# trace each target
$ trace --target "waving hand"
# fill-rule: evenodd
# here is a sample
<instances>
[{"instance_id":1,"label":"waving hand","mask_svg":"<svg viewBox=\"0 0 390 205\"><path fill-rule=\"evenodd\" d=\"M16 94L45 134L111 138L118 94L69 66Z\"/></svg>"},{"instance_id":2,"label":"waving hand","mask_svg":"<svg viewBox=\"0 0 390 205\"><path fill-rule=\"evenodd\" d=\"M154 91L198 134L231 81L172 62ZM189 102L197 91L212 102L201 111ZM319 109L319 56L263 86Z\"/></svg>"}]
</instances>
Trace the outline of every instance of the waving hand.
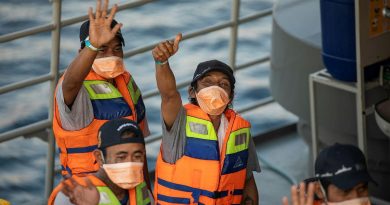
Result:
<instances>
[{"instance_id":1,"label":"waving hand","mask_svg":"<svg viewBox=\"0 0 390 205\"><path fill-rule=\"evenodd\" d=\"M112 40L123 24L119 23L111 29L111 24L117 10L117 5L114 5L111 10L109 15L107 15L109 0L105 0L103 6L101 6L102 0L98 0L97 3L95 15L93 14L93 10L90 6L88 13L90 22L89 33L89 39L92 45L98 48Z\"/></svg>"}]
</instances>

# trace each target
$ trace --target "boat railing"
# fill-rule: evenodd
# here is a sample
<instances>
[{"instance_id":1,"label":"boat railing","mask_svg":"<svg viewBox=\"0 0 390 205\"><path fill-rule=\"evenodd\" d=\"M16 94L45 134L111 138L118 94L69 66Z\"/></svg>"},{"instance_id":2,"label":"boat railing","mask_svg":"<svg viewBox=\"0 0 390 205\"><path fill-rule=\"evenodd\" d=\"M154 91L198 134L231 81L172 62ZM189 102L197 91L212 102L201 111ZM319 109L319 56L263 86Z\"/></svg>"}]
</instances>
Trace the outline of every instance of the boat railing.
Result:
<instances>
[{"instance_id":1,"label":"boat railing","mask_svg":"<svg viewBox=\"0 0 390 205\"><path fill-rule=\"evenodd\" d=\"M45 198L49 196L53 188L53 184L55 171L54 167L55 155L55 139L51 128L52 124L53 110L53 98L55 87L59 77L64 72L59 69L60 43L61 28L81 22L88 19L87 15L66 19L61 19L61 10L62 0L50 0L52 5L52 23L41 25L19 31L6 34L0 36L0 43L3 43L45 32L51 32L51 49L50 72L46 74L28 79L18 82L8 84L0 87L0 95L49 81L50 83L49 97L48 118L17 128L10 130L0 134L0 143L20 137L29 135L39 132L46 131L48 135L48 144L47 163L45 177ZM254 65L269 62L269 55L238 65L236 65L236 61L238 30L240 25L249 22L268 16L272 15L272 8L265 9L244 17L240 17L240 0L232 0L231 9L231 17L229 21L222 22L218 24L205 27L183 35L183 40L189 40L207 34L224 29L230 29L229 50L229 63L236 72ZM140 0L118 5L118 12L128 9L133 9L151 3L155 2L155 0ZM243 112L249 111L275 101L272 97L268 97L236 110ZM151 51L158 42L147 45L124 52L124 57L126 58L146 52ZM144 99L159 95L157 88L143 92ZM162 134L155 134L147 138L145 142L149 143L160 139ZM178 83L177 87L181 88L189 85L190 79Z\"/></svg>"}]
</instances>

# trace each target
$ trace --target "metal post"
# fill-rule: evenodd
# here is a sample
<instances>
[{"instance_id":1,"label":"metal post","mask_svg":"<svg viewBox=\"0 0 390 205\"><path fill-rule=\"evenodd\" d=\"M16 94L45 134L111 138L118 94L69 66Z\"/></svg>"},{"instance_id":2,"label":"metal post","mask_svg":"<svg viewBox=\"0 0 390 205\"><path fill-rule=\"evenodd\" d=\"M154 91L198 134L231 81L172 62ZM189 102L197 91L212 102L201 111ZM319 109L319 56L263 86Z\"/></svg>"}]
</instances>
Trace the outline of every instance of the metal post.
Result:
<instances>
[{"instance_id":1,"label":"metal post","mask_svg":"<svg viewBox=\"0 0 390 205\"><path fill-rule=\"evenodd\" d=\"M318 135L317 131L316 112L316 107L315 88L315 83L314 76L316 73L315 74L311 74L309 77L309 87L310 105L310 109L311 131L312 147L313 165L315 164L315 160L317 156L318 152Z\"/></svg>"},{"instance_id":2,"label":"metal post","mask_svg":"<svg viewBox=\"0 0 390 205\"><path fill-rule=\"evenodd\" d=\"M356 96L356 103L357 125L357 134L358 140L357 138L359 148L361 149L364 154L367 154L367 150L366 144L367 146L366 133L366 121L365 116L366 118L365 107L365 89L364 82L365 84L364 73L364 69L362 65L361 53L360 24L360 15L359 17L360 9L360 0L355 0L355 24L356 46L356 65L357 81L356 85L357 89Z\"/></svg>"},{"instance_id":3,"label":"metal post","mask_svg":"<svg viewBox=\"0 0 390 205\"><path fill-rule=\"evenodd\" d=\"M229 63L233 70L235 69L236 63L236 57L237 45L237 41L239 21L240 1L241 0L232 0L232 7L231 20L233 24L231 30L231 32L229 44Z\"/></svg>"},{"instance_id":4,"label":"metal post","mask_svg":"<svg viewBox=\"0 0 390 205\"><path fill-rule=\"evenodd\" d=\"M55 88L58 80L59 64L60 43L61 25L61 0L52 0L52 9L53 11L52 20L55 27L51 34L52 38L51 61L50 74L52 78L50 82L49 105L49 119L52 120L53 116L53 101ZM55 148L55 144L54 135L52 129L48 129L49 134L48 135L48 151L46 171L45 182L45 200L49 197L53 188L54 176Z\"/></svg>"}]
</instances>

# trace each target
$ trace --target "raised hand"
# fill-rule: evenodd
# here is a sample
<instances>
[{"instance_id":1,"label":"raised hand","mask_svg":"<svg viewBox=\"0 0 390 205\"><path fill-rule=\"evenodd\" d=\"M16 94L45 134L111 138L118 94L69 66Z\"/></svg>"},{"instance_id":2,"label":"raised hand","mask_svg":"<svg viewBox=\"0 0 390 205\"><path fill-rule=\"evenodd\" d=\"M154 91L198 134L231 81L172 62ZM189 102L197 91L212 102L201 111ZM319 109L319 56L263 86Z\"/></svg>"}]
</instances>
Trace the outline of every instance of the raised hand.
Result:
<instances>
[{"instance_id":1,"label":"raised hand","mask_svg":"<svg viewBox=\"0 0 390 205\"><path fill-rule=\"evenodd\" d=\"M179 44L182 38L182 34L180 33L178 34L177 34L174 41L171 41L167 40L160 43L154 48L152 52L154 60L157 61L164 62L166 61L177 52L179 48Z\"/></svg>"},{"instance_id":2,"label":"raised hand","mask_svg":"<svg viewBox=\"0 0 390 205\"><path fill-rule=\"evenodd\" d=\"M92 7L90 7L88 12L89 16L90 23L89 32L89 38L90 42L94 47L99 48L113 39L120 28L123 24L119 23L112 28L111 29L111 24L117 10L117 5L115 4L111 10L109 15L107 17L107 13L109 2L109 0L104 0L103 9L100 2L103 0L97 0L97 3L95 15L94 16Z\"/></svg>"},{"instance_id":3,"label":"raised hand","mask_svg":"<svg viewBox=\"0 0 390 205\"><path fill-rule=\"evenodd\" d=\"M61 191L69 198L70 202L76 205L96 205L99 203L100 197L99 193L97 189L87 177L85 177L84 180L86 184L86 186L81 185L74 180L73 178L69 178L68 180L61 182L63 186L62 190Z\"/></svg>"},{"instance_id":4,"label":"raised hand","mask_svg":"<svg viewBox=\"0 0 390 205\"><path fill-rule=\"evenodd\" d=\"M291 187L291 197L292 205L313 205L314 197L314 183L310 183L308 187L307 193L305 192L306 190L306 186L304 182L301 182L299 186L299 191L298 189L295 185ZM287 197L283 197L282 202L283 205L289 205Z\"/></svg>"}]
</instances>

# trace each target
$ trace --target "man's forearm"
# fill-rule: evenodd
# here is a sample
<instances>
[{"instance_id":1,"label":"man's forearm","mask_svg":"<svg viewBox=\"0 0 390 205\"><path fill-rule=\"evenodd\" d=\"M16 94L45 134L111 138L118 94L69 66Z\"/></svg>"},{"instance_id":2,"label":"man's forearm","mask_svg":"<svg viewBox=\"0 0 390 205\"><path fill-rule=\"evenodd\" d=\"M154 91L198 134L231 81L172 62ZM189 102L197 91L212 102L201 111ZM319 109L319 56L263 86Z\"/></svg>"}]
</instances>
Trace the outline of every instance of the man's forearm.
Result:
<instances>
[{"instance_id":1,"label":"man's forearm","mask_svg":"<svg viewBox=\"0 0 390 205\"><path fill-rule=\"evenodd\" d=\"M162 117L167 128L169 130L173 124L180 109L182 103L181 101L181 97L178 91L177 91L175 78L170 68L168 63L163 65L156 65L156 78L158 89L159 89L162 101L161 106Z\"/></svg>"},{"instance_id":2,"label":"man's forearm","mask_svg":"<svg viewBox=\"0 0 390 205\"><path fill-rule=\"evenodd\" d=\"M96 58L97 52L87 49L83 49L68 67L64 76L62 87L64 95L64 101L68 106L72 104L78 93L80 89L85 78L89 73L94 60Z\"/></svg>"},{"instance_id":3,"label":"man's forearm","mask_svg":"<svg viewBox=\"0 0 390 205\"><path fill-rule=\"evenodd\" d=\"M182 39L182 35L180 33L176 36L174 41L165 41L158 44L152 51L153 57L156 63L156 76L157 86L159 90L162 99L161 108L162 116L165 124L168 130L172 126L181 107L181 96L177 90L175 77L171 69L169 64L168 59L177 52L179 47L179 43Z\"/></svg>"},{"instance_id":4,"label":"man's forearm","mask_svg":"<svg viewBox=\"0 0 390 205\"><path fill-rule=\"evenodd\" d=\"M83 81L90 71L92 65L96 57L97 53L97 52L87 49L83 49L72 62L67 69L66 74L66 76L64 76L64 83L69 84L81 82L83 82Z\"/></svg>"},{"instance_id":5,"label":"man's forearm","mask_svg":"<svg viewBox=\"0 0 390 205\"><path fill-rule=\"evenodd\" d=\"M241 204L246 205L258 205L259 203L258 196L258 192L257 188L253 175L252 175L250 179L246 181L244 189L243 196Z\"/></svg>"},{"instance_id":6,"label":"man's forearm","mask_svg":"<svg viewBox=\"0 0 390 205\"><path fill-rule=\"evenodd\" d=\"M167 97L169 97L170 94L177 91L176 82L175 77L169 65L169 63L167 63L163 65L156 64L156 76L157 86L160 92L162 98Z\"/></svg>"}]
</instances>

